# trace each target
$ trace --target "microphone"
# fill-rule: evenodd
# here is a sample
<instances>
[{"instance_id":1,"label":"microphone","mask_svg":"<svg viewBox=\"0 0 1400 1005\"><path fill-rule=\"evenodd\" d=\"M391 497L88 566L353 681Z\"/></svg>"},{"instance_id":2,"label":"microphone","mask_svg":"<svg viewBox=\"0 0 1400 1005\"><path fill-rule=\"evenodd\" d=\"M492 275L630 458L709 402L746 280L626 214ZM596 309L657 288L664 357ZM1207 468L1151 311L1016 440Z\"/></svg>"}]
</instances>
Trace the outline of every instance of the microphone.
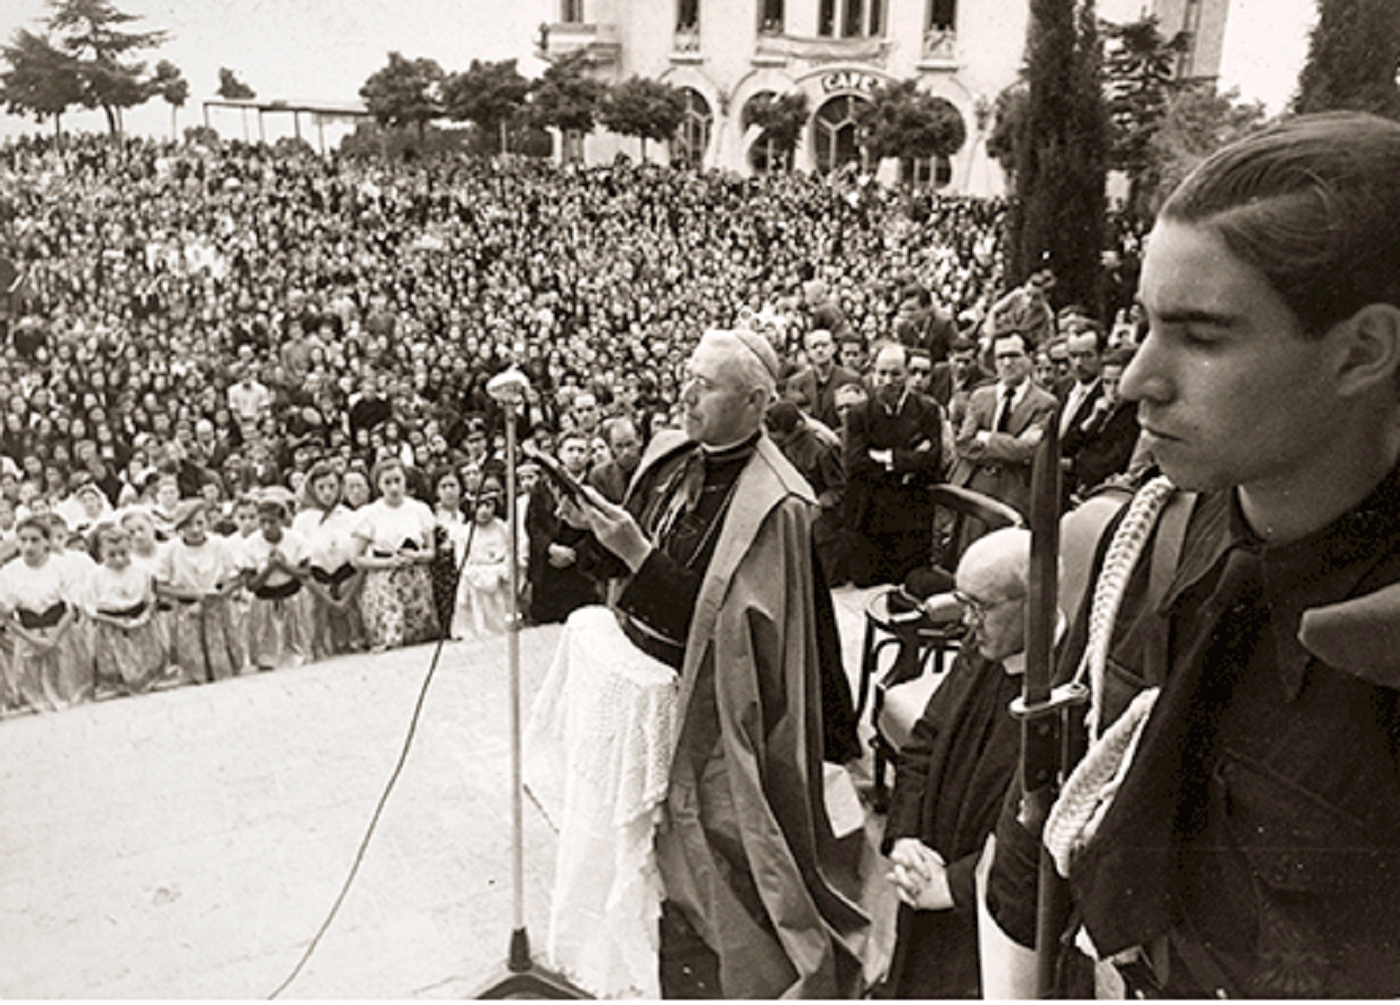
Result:
<instances>
[{"instance_id":1,"label":"microphone","mask_svg":"<svg viewBox=\"0 0 1400 1005\"><path fill-rule=\"evenodd\" d=\"M489 380L486 387L487 392L495 402L507 407L518 407L524 402L525 392L529 385L528 377L517 366L512 365Z\"/></svg>"}]
</instances>

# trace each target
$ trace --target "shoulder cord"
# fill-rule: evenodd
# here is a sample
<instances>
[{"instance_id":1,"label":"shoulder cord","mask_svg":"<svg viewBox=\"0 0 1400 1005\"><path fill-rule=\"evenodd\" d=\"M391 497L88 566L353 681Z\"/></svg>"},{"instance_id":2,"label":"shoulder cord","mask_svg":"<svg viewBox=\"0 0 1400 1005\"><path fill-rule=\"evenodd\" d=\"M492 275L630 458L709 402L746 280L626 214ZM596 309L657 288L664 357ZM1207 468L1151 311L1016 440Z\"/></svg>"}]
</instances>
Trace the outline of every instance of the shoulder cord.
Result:
<instances>
[{"instance_id":1,"label":"shoulder cord","mask_svg":"<svg viewBox=\"0 0 1400 1005\"><path fill-rule=\"evenodd\" d=\"M1166 477L1151 480L1134 497L1112 540L1097 581L1089 623L1089 639L1075 679L1081 683L1086 674L1089 678L1090 706L1087 721L1090 749L1068 778L1046 822L1043 840L1062 876L1068 877L1071 863L1096 832L1130 766L1142 732L1160 689L1148 688L1138 693L1125 712L1101 735L1106 667L1111 634L1129 581L1162 511L1176 489Z\"/></svg>"}]
</instances>

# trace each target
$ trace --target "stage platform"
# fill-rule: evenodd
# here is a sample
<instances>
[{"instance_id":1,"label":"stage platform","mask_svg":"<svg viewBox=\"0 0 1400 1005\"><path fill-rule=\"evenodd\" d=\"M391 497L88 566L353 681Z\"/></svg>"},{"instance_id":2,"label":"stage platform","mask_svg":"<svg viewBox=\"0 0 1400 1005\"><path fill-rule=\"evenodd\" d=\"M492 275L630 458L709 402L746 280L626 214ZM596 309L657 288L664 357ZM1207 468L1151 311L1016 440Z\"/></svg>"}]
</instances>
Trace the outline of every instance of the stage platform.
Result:
<instances>
[{"instance_id":1,"label":"stage platform","mask_svg":"<svg viewBox=\"0 0 1400 1005\"><path fill-rule=\"evenodd\" d=\"M373 656L349 656L304 667L0 721L0 998L266 998L288 977L333 905L400 751L433 649L420 646ZM413 748L340 913L285 998L453 998L478 993L505 963L512 924L507 656L505 639L448 644L426 700ZM543 953L556 837L528 801L524 813L526 919L538 959ZM878 918L866 970L877 973L887 952L893 904L873 851L867 850L866 904ZM522 684L526 708L552 657L560 629L541 626L520 633ZM848 673L856 675L865 594L848 588L835 592ZM881 821L871 818L866 831L873 848Z\"/></svg>"}]
</instances>

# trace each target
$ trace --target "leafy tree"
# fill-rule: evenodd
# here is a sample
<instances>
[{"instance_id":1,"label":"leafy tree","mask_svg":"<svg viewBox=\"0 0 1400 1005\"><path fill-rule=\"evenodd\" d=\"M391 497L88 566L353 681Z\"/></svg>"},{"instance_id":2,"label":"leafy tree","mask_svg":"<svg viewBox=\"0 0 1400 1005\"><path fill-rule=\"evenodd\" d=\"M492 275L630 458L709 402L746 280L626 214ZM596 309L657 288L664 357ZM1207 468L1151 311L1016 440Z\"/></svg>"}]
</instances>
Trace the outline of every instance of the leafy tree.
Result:
<instances>
[{"instance_id":1,"label":"leafy tree","mask_svg":"<svg viewBox=\"0 0 1400 1005\"><path fill-rule=\"evenodd\" d=\"M679 89L665 83L638 76L633 77L609 89L601 104L599 120L608 130L622 135L640 138L642 161L646 160L646 141L665 142L673 137L685 114L684 100Z\"/></svg>"},{"instance_id":2,"label":"leafy tree","mask_svg":"<svg viewBox=\"0 0 1400 1005\"><path fill-rule=\"evenodd\" d=\"M186 127L183 132L184 143L189 146L199 145L212 149L218 149L221 140L216 129L200 124L195 126Z\"/></svg>"},{"instance_id":3,"label":"leafy tree","mask_svg":"<svg viewBox=\"0 0 1400 1005\"><path fill-rule=\"evenodd\" d=\"M1308 57L1300 76L1298 93L1293 102L1294 111L1304 113L1335 109L1363 110L1400 120L1400 83L1396 83L1400 67L1400 4L1394 0L1319 0L1319 19L1311 35Z\"/></svg>"},{"instance_id":4,"label":"leafy tree","mask_svg":"<svg viewBox=\"0 0 1400 1005\"><path fill-rule=\"evenodd\" d=\"M216 93L221 97L228 100L253 100L256 96L255 90L239 79L233 70L221 66L218 72L219 86Z\"/></svg>"},{"instance_id":5,"label":"leafy tree","mask_svg":"<svg viewBox=\"0 0 1400 1005\"><path fill-rule=\"evenodd\" d=\"M343 157L368 160L385 159L409 161L416 157L445 152L458 153L468 150L472 132L469 128L443 129L428 123L420 140L401 130L388 128L370 119L360 119L354 131L343 138L338 148L338 154Z\"/></svg>"},{"instance_id":6,"label":"leafy tree","mask_svg":"<svg viewBox=\"0 0 1400 1005\"><path fill-rule=\"evenodd\" d=\"M56 133L60 127L61 115L70 107L81 104L83 91L75 60L55 47L44 37L20 28L15 33L10 44L3 47L0 52L9 68L0 74L0 93L8 113L21 115L32 114L39 122L52 116Z\"/></svg>"},{"instance_id":7,"label":"leafy tree","mask_svg":"<svg viewBox=\"0 0 1400 1005\"><path fill-rule=\"evenodd\" d=\"M529 82L517 71L515 59L489 63L474 59L466 72L449 74L442 86L442 103L445 114L455 121L472 121L484 136L499 135L501 153L507 150L507 125L524 104L530 90Z\"/></svg>"},{"instance_id":8,"label":"leafy tree","mask_svg":"<svg viewBox=\"0 0 1400 1005\"><path fill-rule=\"evenodd\" d=\"M419 142L423 140L428 122L442 113L439 90L446 75L437 61L425 58L409 60L397 52L389 52L387 65L370 76L359 91L369 111L380 125L399 127L415 127Z\"/></svg>"},{"instance_id":9,"label":"leafy tree","mask_svg":"<svg viewBox=\"0 0 1400 1005\"><path fill-rule=\"evenodd\" d=\"M177 113L189 97L190 89L180 70L167 60L161 60L157 65L151 85L155 92L170 104L172 117L172 139L177 136Z\"/></svg>"},{"instance_id":10,"label":"leafy tree","mask_svg":"<svg viewBox=\"0 0 1400 1005\"><path fill-rule=\"evenodd\" d=\"M1156 166L1152 142L1162 123L1173 88L1173 68L1175 60L1188 44L1188 36L1181 32L1169 40L1160 33L1157 17L1147 16L1137 21L1124 24L1105 23L1104 30L1108 40L1104 65L1104 88L1109 125L1108 165L1128 175L1130 187L1129 207L1141 213L1143 197L1156 185Z\"/></svg>"},{"instance_id":11,"label":"leafy tree","mask_svg":"<svg viewBox=\"0 0 1400 1005\"><path fill-rule=\"evenodd\" d=\"M1018 284L1040 269L1051 268L1056 278L1056 302L1094 303L1098 295L1098 276L1105 221L1106 126L1101 85L1101 55L1093 0L1031 0L1027 48L1028 99L1023 131L1017 145L1016 195L1010 215L1010 278Z\"/></svg>"},{"instance_id":12,"label":"leafy tree","mask_svg":"<svg viewBox=\"0 0 1400 1005\"><path fill-rule=\"evenodd\" d=\"M71 57L80 84L81 102L87 108L102 108L112 134L120 132L120 110L143 103L154 93L146 76L146 63L129 58L135 51L160 46L169 35L165 31L132 32L120 28L142 18L120 11L108 0L47 0L52 12L46 22L55 37L57 47Z\"/></svg>"},{"instance_id":13,"label":"leafy tree","mask_svg":"<svg viewBox=\"0 0 1400 1005\"><path fill-rule=\"evenodd\" d=\"M992 130L986 142L987 153L999 162L1008 179L1011 188L1015 188L1015 172L1019 148L1019 139L1023 135L1029 97L1028 88L1024 80L1020 80L1001 91L995 99Z\"/></svg>"},{"instance_id":14,"label":"leafy tree","mask_svg":"<svg viewBox=\"0 0 1400 1005\"><path fill-rule=\"evenodd\" d=\"M947 100L917 91L917 81L912 79L876 88L869 102L862 102L856 112L856 123L869 153L876 161L886 158L921 159L936 157L950 157L963 147L967 139L966 127L959 112Z\"/></svg>"},{"instance_id":15,"label":"leafy tree","mask_svg":"<svg viewBox=\"0 0 1400 1005\"><path fill-rule=\"evenodd\" d=\"M1219 94L1212 85L1203 84L1184 88L1172 97L1165 111L1161 127L1152 139L1152 153L1159 170L1155 189L1151 196L1149 208L1155 214L1167 197L1195 166L1215 151L1263 127L1266 117L1264 106L1259 102L1241 103L1238 88Z\"/></svg>"},{"instance_id":16,"label":"leafy tree","mask_svg":"<svg viewBox=\"0 0 1400 1005\"><path fill-rule=\"evenodd\" d=\"M589 134L595 128L600 103L606 88L604 84L587 73L591 61L586 50L579 50L566 55L548 67L531 88L530 117L538 127L557 129L565 133Z\"/></svg>"},{"instance_id":17,"label":"leafy tree","mask_svg":"<svg viewBox=\"0 0 1400 1005\"><path fill-rule=\"evenodd\" d=\"M779 96L766 92L756 96L745 107L743 115L743 128L757 127L762 131L756 144L771 144L772 150L781 157L783 164L791 166L794 153L808 118L809 104L807 94L802 91L795 91Z\"/></svg>"}]
</instances>

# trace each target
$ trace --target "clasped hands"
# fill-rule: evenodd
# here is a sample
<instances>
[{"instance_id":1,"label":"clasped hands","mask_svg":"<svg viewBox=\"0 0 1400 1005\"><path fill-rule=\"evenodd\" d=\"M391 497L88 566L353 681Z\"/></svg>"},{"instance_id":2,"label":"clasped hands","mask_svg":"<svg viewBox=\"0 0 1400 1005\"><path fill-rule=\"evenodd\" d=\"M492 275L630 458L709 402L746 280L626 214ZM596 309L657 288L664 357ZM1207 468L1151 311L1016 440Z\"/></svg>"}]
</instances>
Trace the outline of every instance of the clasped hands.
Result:
<instances>
[{"instance_id":1,"label":"clasped hands","mask_svg":"<svg viewBox=\"0 0 1400 1005\"><path fill-rule=\"evenodd\" d=\"M937 911L952 909L954 902L948 880L946 863L940 854L916 838L901 838L896 841L888 858L894 867L886 876L894 884L899 900L917 910Z\"/></svg>"},{"instance_id":2,"label":"clasped hands","mask_svg":"<svg viewBox=\"0 0 1400 1005\"><path fill-rule=\"evenodd\" d=\"M579 502L568 496L562 497L557 508L560 518L573 527L590 531L602 545L624 562L633 574L639 570L652 550L652 544L630 513L623 507L611 502L590 486L582 486L587 502Z\"/></svg>"}]
</instances>

